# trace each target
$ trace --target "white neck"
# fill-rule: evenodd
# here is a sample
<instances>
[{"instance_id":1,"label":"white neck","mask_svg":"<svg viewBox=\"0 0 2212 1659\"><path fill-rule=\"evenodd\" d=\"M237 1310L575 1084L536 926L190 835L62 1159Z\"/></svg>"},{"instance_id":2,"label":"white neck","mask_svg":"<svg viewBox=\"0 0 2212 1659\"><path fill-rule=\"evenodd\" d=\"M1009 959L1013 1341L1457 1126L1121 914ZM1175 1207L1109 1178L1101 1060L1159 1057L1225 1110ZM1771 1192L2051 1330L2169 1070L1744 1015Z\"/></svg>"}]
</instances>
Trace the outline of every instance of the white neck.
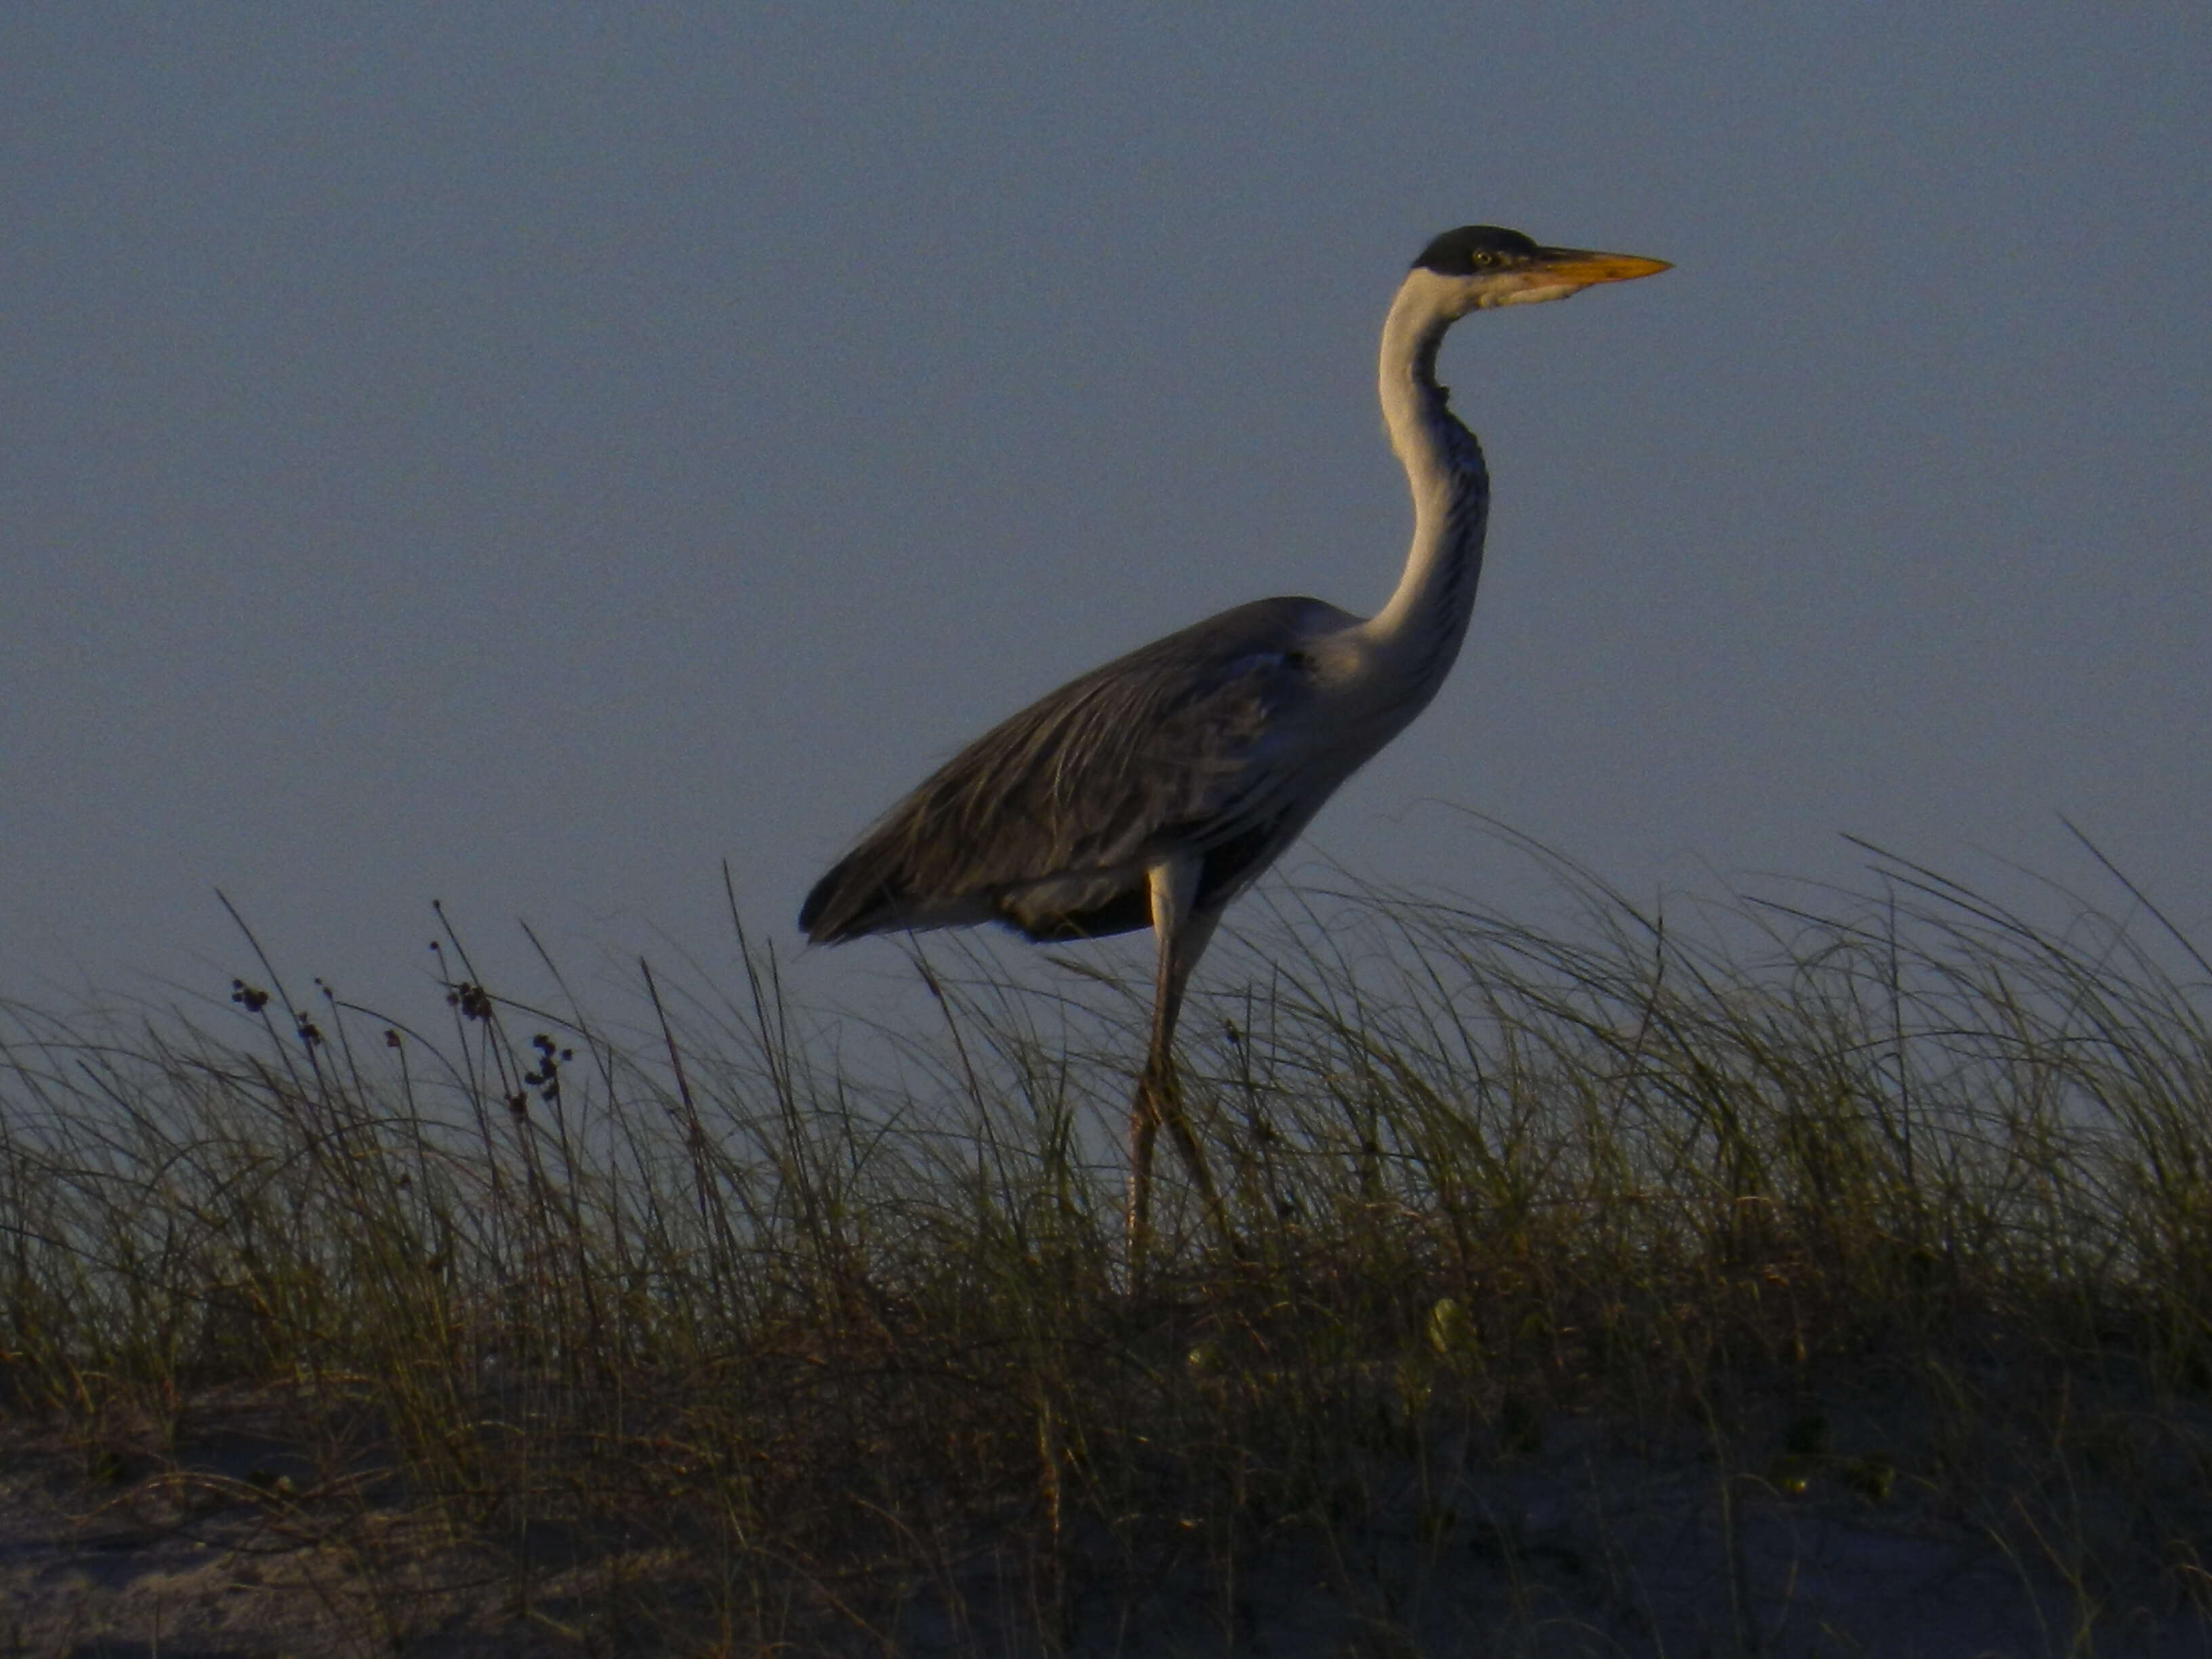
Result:
<instances>
[{"instance_id":1,"label":"white neck","mask_svg":"<svg viewBox=\"0 0 2212 1659\"><path fill-rule=\"evenodd\" d=\"M1360 629L1391 669L1418 684L1413 695L1424 703L1455 660L1473 607L1481 560L1489 494L1486 468L1475 436L1450 413L1446 390L1436 381L1435 362L1443 335L1463 312L1461 286L1417 268L1401 288L1385 322L1380 360L1378 392L1391 445L1407 470L1416 514L1411 545L1401 581L1387 605Z\"/></svg>"}]
</instances>

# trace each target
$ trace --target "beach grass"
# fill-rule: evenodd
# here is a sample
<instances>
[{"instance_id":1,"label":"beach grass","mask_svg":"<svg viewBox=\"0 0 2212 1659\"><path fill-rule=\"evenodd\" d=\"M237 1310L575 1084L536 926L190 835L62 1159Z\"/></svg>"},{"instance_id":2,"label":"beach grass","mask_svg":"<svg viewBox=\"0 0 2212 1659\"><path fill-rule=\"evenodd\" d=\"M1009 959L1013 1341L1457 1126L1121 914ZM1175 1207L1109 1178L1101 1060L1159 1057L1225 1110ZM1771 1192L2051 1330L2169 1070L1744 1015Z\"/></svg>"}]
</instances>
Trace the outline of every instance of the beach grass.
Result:
<instances>
[{"instance_id":1,"label":"beach grass","mask_svg":"<svg viewBox=\"0 0 2212 1659\"><path fill-rule=\"evenodd\" d=\"M452 931L440 940L445 1006L413 1024L287 984L245 944L228 1005L91 1012L0 1007L0 1403L64 1508L152 1503L168 1524L246 1509L333 1562L313 1592L363 1650L667 1652L1942 1652L1941 1597L1988 1609L1990 1652L2203 1652L2212 1633L2212 974L2189 939L2116 876L2100 904L2030 884L2012 905L1870 849L1863 883L1640 905L1529 848L1541 926L1425 894L1276 885L1240 910L1185 1018L1184 1095L1225 1200L1225 1237L1166 1165L1154 1255L1139 1274L1125 1256L1118 1126L1141 1046L1142 995L1078 949L1030 959L933 939L908 951L927 1018L888 1032L797 1003L771 951L733 921L731 964L575 996L550 958L528 988L484 982ZM1881 1543L1863 1594L1831 1571L1838 1540Z\"/></svg>"}]
</instances>

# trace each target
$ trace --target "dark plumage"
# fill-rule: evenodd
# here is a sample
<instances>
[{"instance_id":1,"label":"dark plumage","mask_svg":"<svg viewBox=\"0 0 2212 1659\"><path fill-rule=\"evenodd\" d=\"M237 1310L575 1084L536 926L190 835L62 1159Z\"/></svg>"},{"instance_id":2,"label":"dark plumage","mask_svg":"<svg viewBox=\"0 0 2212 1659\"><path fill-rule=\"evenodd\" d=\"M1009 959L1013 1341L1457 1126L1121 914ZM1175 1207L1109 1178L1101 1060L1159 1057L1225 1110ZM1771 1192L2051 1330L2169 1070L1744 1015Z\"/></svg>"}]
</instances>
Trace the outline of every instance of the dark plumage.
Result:
<instances>
[{"instance_id":1,"label":"dark plumage","mask_svg":"<svg viewBox=\"0 0 2212 1659\"><path fill-rule=\"evenodd\" d=\"M1039 941L1104 936L1151 925L1148 867L1160 857L1184 851L1201 859L1195 905L1218 909L1279 850L1287 808L1254 767L1266 757L1268 738L1311 696L1312 663L1299 649L1318 628L1342 622L1344 614L1314 599L1284 597L1243 605L1141 647L1064 685L976 739L903 799L807 896L799 921L815 942L835 942L892 927L934 927L997 919Z\"/></svg>"},{"instance_id":2,"label":"dark plumage","mask_svg":"<svg viewBox=\"0 0 2212 1659\"><path fill-rule=\"evenodd\" d=\"M1540 253L1539 245L1522 233L1492 226L1463 226L1442 234L1431 241L1413 263L1413 269L1425 269L1447 276L1468 276L1484 268L1527 261Z\"/></svg>"}]
</instances>

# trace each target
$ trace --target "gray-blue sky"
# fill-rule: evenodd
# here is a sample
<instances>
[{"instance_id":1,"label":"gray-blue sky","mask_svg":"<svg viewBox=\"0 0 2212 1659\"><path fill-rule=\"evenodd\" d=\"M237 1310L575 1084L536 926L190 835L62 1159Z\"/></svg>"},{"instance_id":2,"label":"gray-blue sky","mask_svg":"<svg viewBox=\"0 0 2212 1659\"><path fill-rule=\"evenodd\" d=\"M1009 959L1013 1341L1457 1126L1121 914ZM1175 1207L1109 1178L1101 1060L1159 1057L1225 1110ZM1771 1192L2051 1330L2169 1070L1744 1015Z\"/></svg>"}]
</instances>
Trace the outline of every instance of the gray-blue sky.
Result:
<instances>
[{"instance_id":1,"label":"gray-blue sky","mask_svg":"<svg viewBox=\"0 0 2212 1659\"><path fill-rule=\"evenodd\" d=\"M804 887L871 817L969 735L1091 663L1242 599L1302 591L1364 610L1389 590L1409 518L1371 392L1376 328L1397 275L1430 233L1471 219L1676 261L1660 280L1464 325L1444 365L1497 476L1489 566L1467 658L1432 709L1320 819L1308 846L1372 874L1467 886L1499 878L1443 801L1492 812L1642 892L1713 867L1834 876L1854 865L1844 830L1942 865L1994 855L2070 875L2063 811L2185 918L2212 918L2212 766L2202 735L2212 690L2212 16L2201 7L1270 7L1266 9L445 6L255 8L11 5L0 18L0 991L227 975L240 958L211 890L228 891L291 969L404 995L437 896L486 934L526 915L568 953L666 939L713 957L726 857L752 926L785 937Z\"/></svg>"}]
</instances>

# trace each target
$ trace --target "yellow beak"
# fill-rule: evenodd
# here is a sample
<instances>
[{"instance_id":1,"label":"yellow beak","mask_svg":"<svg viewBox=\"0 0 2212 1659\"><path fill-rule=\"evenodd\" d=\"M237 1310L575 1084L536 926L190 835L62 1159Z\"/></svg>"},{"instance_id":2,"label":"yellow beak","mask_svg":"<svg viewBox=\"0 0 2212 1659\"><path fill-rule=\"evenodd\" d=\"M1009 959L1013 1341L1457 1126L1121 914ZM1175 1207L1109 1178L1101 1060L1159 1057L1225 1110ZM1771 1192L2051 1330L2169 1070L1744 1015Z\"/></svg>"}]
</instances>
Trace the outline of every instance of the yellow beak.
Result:
<instances>
[{"instance_id":1,"label":"yellow beak","mask_svg":"<svg viewBox=\"0 0 2212 1659\"><path fill-rule=\"evenodd\" d=\"M1539 268L1546 276L1583 285L1641 278L1670 269L1670 262L1632 255L1577 250L1546 248L1542 252Z\"/></svg>"}]
</instances>

